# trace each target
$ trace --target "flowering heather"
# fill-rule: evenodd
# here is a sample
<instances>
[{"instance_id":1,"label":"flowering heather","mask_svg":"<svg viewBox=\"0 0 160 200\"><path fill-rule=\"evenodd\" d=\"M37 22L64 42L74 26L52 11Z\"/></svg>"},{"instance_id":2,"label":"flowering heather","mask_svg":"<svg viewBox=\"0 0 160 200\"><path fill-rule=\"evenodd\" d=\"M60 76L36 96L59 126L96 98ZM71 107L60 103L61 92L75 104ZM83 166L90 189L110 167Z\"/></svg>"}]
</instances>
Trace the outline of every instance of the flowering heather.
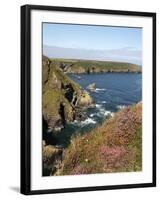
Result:
<instances>
[{"instance_id":1,"label":"flowering heather","mask_svg":"<svg viewBox=\"0 0 160 200\"><path fill-rule=\"evenodd\" d=\"M142 122L142 117L139 111L139 106L139 104L137 107L138 109L134 108L130 107L128 107L122 111L116 114L116 117L114 123L114 127L112 133L108 135L108 143L111 145L127 145L131 142L130 141L134 139L137 129L141 124ZM137 110L138 110L138 112L136 112Z\"/></svg>"},{"instance_id":2,"label":"flowering heather","mask_svg":"<svg viewBox=\"0 0 160 200\"><path fill-rule=\"evenodd\" d=\"M88 174L117 172L121 172L142 171L142 105L143 104L139 103L135 105L122 110L116 113L113 118L107 120L101 125L97 127L90 132L83 135L83 136L79 135L71 139L71 144L66 150L64 157L63 164L60 174L65 175Z\"/></svg>"},{"instance_id":3,"label":"flowering heather","mask_svg":"<svg viewBox=\"0 0 160 200\"><path fill-rule=\"evenodd\" d=\"M75 175L88 174L92 173L92 169L84 165L78 165L76 168L75 167L71 173L71 175Z\"/></svg>"},{"instance_id":4,"label":"flowering heather","mask_svg":"<svg viewBox=\"0 0 160 200\"><path fill-rule=\"evenodd\" d=\"M126 171L126 170L130 164L130 167L134 168L134 162L133 162L135 158L135 152L134 150L130 151L126 148L121 146L111 146L113 147L106 146L102 146L100 149L101 158L103 161L103 171L105 172L122 171Z\"/></svg>"}]
</instances>

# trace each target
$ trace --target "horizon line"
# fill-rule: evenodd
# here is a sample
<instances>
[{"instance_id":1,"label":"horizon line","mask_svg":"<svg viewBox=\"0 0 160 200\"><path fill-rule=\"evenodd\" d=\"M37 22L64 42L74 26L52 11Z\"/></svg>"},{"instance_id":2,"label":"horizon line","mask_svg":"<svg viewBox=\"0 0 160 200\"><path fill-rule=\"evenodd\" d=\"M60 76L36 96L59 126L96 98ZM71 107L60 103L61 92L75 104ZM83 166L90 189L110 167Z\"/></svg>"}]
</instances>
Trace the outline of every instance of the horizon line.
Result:
<instances>
[{"instance_id":1,"label":"horizon line","mask_svg":"<svg viewBox=\"0 0 160 200\"><path fill-rule=\"evenodd\" d=\"M56 57L50 57L44 54L41 55L44 56L45 56L51 59L57 59L70 60L74 60L87 61L91 61L106 62L121 63L133 64L138 66L142 66L142 64L138 64L131 62L120 61L106 60L105 60L91 59L93 60L89 59L85 59L77 58L70 58Z\"/></svg>"}]
</instances>

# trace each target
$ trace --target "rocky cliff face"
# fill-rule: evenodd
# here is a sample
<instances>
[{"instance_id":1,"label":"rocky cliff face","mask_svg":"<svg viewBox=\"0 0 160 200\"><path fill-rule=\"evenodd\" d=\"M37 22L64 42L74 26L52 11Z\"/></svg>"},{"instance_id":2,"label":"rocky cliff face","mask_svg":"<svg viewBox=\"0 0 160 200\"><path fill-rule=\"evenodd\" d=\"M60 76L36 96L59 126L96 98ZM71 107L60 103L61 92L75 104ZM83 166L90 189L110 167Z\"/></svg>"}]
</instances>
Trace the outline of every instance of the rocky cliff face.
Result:
<instances>
[{"instance_id":1,"label":"rocky cliff face","mask_svg":"<svg viewBox=\"0 0 160 200\"><path fill-rule=\"evenodd\" d=\"M62 162L62 158L63 150L62 148L58 148L52 145L46 145L45 141L43 141L42 154L43 152L43 175L46 176L51 175L51 173L54 174L61 166Z\"/></svg>"},{"instance_id":2,"label":"rocky cliff face","mask_svg":"<svg viewBox=\"0 0 160 200\"><path fill-rule=\"evenodd\" d=\"M87 74L94 73L133 73L140 73L142 72L142 68L139 66L135 64L129 63L120 62L106 61L102 61L84 60L80 60L72 59L74 60L61 59L57 59L56 62L58 62L61 68L62 69L67 73L89 73Z\"/></svg>"},{"instance_id":3,"label":"rocky cliff face","mask_svg":"<svg viewBox=\"0 0 160 200\"><path fill-rule=\"evenodd\" d=\"M64 127L66 122L74 121L78 115L77 112L84 109L85 108L93 105L94 104L92 99L89 94L85 91L76 83L72 80L66 75L65 75L63 71L57 62L51 61L46 57L44 56L43 55L42 78L43 100L43 104L42 108L43 114L43 118L48 126L48 132L56 131L60 131Z\"/></svg>"}]
</instances>

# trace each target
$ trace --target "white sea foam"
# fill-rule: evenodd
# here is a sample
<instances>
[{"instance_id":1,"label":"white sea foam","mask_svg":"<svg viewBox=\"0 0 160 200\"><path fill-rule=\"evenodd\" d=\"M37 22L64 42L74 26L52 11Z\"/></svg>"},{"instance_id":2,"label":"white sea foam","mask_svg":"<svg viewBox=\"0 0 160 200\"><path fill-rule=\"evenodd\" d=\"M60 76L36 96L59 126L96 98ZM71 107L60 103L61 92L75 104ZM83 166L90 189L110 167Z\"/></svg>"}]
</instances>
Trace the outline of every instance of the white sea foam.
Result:
<instances>
[{"instance_id":1,"label":"white sea foam","mask_svg":"<svg viewBox=\"0 0 160 200\"><path fill-rule=\"evenodd\" d=\"M97 88L96 87L95 92L98 93L102 91L106 91L106 89L104 88Z\"/></svg>"},{"instance_id":2,"label":"white sea foam","mask_svg":"<svg viewBox=\"0 0 160 200\"><path fill-rule=\"evenodd\" d=\"M100 117L110 115L111 113L111 112L107 110L103 107L104 106L100 104L96 104L96 108L100 111L94 114L89 115L92 117L96 115L96 116ZM107 101L104 101L101 103L105 103Z\"/></svg>"},{"instance_id":3,"label":"white sea foam","mask_svg":"<svg viewBox=\"0 0 160 200\"><path fill-rule=\"evenodd\" d=\"M90 124L95 124L97 123L95 119L96 119L96 117L100 118L104 119L103 118L108 116L109 117L113 117L114 115L115 114L110 111L105 109L102 104L96 104L97 111L94 111L96 112L90 114L88 118L83 121L80 121L76 120L73 122L71 123L74 125L78 126L83 127Z\"/></svg>"},{"instance_id":4,"label":"white sea foam","mask_svg":"<svg viewBox=\"0 0 160 200\"><path fill-rule=\"evenodd\" d=\"M102 106L101 104L96 104L96 106L95 104L96 108L100 109Z\"/></svg>"},{"instance_id":5,"label":"white sea foam","mask_svg":"<svg viewBox=\"0 0 160 200\"><path fill-rule=\"evenodd\" d=\"M90 117L93 117L97 115L97 113L94 113L90 114Z\"/></svg>"},{"instance_id":6,"label":"white sea foam","mask_svg":"<svg viewBox=\"0 0 160 200\"><path fill-rule=\"evenodd\" d=\"M105 116L111 115L111 111L105 111L104 113L104 117Z\"/></svg>"},{"instance_id":7,"label":"white sea foam","mask_svg":"<svg viewBox=\"0 0 160 200\"><path fill-rule=\"evenodd\" d=\"M121 110L126 108L126 106L124 105L119 105L118 104L117 109Z\"/></svg>"},{"instance_id":8,"label":"white sea foam","mask_svg":"<svg viewBox=\"0 0 160 200\"><path fill-rule=\"evenodd\" d=\"M106 89L104 88L96 88L96 91L106 91Z\"/></svg>"},{"instance_id":9,"label":"white sea foam","mask_svg":"<svg viewBox=\"0 0 160 200\"><path fill-rule=\"evenodd\" d=\"M84 126L90 124L96 124L96 121L90 118L85 119L87 120L81 121L81 125Z\"/></svg>"},{"instance_id":10,"label":"white sea foam","mask_svg":"<svg viewBox=\"0 0 160 200\"><path fill-rule=\"evenodd\" d=\"M83 127L89 124L96 124L96 121L95 120L91 118L88 118L83 121L80 121L76 120L73 122L70 123L73 125L80 126L81 127L82 126Z\"/></svg>"},{"instance_id":11,"label":"white sea foam","mask_svg":"<svg viewBox=\"0 0 160 200\"><path fill-rule=\"evenodd\" d=\"M90 117L99 116L97 117L110 116L108 115L112 116L112 112L108 110L107 110L100 104L96 104L96 108L100 111L96 113L90 115ZM103 104L105 102L104 100Z\"/></svg>"}]
</instances>

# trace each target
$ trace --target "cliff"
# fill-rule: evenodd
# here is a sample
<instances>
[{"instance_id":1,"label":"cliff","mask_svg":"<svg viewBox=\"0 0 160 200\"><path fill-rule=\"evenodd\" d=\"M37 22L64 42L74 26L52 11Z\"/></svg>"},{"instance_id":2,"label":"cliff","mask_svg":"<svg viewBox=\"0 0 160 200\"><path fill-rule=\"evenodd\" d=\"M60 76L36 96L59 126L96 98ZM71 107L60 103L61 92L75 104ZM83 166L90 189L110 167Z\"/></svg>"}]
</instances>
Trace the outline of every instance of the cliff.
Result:
<instances>
[{"instance_id":1,"label":"cliff","mask_svg":"<svg viewBox=\"0 0 160 200\"><path fill-rule=\"evenodd\" d=\"M43 106L42 104L43 120L47 125L48 132L61 130L65 125L66 122L69 122L74 120L80 116L82 115L82 110L87 107L92 106L94 104L92 99L89 94L85 91L76 83L63 73L63 70L60 68L58 63L50 60L50 59L44 56L43 55L42 66L42 86Z\"/></svg>"},{"instance_id":2,"label":"cliff","mask_svg":"<svg viewBox=\"0 0 160 200\"><path fill-rule=\"evenodd\" d=\"M56 145L56 139L55 134L65 127L66 122L70 122L75 120L80 120L84 117L83 110L91 106L95 106L93 100L87 92L82 89L80 85L71 80L65 73L95 73L110 72L106 70L115 70L114 72L127 72L138 73L137 66L134 65L130 67L130 71L127 70L129 66L127 63L125 69L119 62L114 68L111 64L107 69L105 63L104 67L100 62L100 66L93 69L92 65L90 65L91 61L83 66L82 65L81 61L69 60L66 63L61 60L52 60L44 56L43 55L42 64L42 88L43 140L43 145L42 149L43 157L43 175L64 175L81 174L100 173L136 171L142 171L142 106L141 102L133 106L130 106L118 112L111 118L106 120L103 124L99 125L91 131L83 135L79 135L72 138L70 144L65 150L63 146ZM81 67L77 67L77 62L80 62ZM94 85L92 85L91 90Z\"/></svg>"},{"instance_id":3,"label":"cliff","mask_svg":"<svg viewBox=\"0 0 160 200\"><path fill-rule=\"evenodd\" d=\"M111 72L118 73L141 73L142 71L142 70L138 65L130 63L121 62L103 61L84 60L79 60L59 59L55 59L58 65L67 73L113 73Z\"/></svg>"}]
</instances>

